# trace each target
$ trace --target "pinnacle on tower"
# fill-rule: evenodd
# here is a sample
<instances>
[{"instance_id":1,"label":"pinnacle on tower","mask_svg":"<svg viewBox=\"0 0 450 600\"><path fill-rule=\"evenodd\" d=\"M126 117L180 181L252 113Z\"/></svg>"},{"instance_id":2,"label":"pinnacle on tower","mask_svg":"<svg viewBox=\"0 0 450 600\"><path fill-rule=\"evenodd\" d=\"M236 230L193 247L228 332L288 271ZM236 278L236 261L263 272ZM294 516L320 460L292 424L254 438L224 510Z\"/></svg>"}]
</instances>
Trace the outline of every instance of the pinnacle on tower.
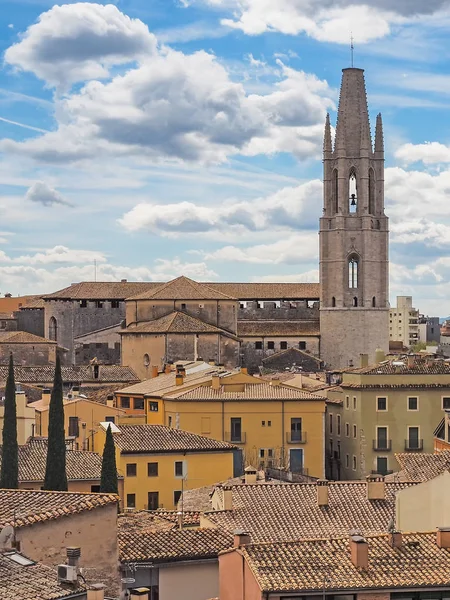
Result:
<instances>
[{"instance_id":1,"label":"pinnacle on tower","mask_svg":"<svg viewBox=\"0 0 450 600\"><path fill-rule=\"evenodd\" d=\"M368 155L372 150L372 145L365 84L364 75L364 70L355 68L343 69L343 75L340 95L336 133L335 150L338 156L357 157Z\"/></svg>"},{"instance_id":2,"label":"pinnacle on tower","mask_svg":"<svg viewBox=\"0 0 450 600\"><path fill-rule=\"evenodd\" d=\"M383 126L381 112L377 116L376 124L375 139L375 154L378 156L384 156L384 143Z\"/></svg>"},{"instance_id":3,"label":"pinnacle on tower","mask_svg":"<svg viewBox=\"0 0 450 600\"><path fill-rule=\"evenodd\" d=\"M324 153L331 153L333 149L332 146L331 127L330 120L330 116L327 112L325 128L324 139L323 149Z\"/></svg>"}]
</instances>

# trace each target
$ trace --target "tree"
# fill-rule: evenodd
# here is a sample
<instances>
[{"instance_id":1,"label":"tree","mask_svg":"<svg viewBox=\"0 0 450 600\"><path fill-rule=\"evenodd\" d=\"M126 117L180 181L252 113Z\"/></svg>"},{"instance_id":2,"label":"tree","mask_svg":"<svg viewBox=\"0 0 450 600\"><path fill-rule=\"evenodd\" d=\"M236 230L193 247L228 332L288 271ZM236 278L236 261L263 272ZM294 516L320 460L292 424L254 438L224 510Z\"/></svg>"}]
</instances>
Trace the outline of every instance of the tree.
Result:
<instances>
[{"instance_id":1,"label":"tree","mask_svg":"<svg viewBox=\"0 0 450 600\"><path fill-rule=\"evenodd\" d=\"M67 491L68 487L66 472L66 451L64 421L63 390L63 385L61 371L60 357L58 355L56 360L54 381L49 408L48 445L45 476L43 490Z\"/></svg>"},{"instance_id":2,"label":"tree","mask_svg":"<svg viewBox=\"0 0 450 600\"><path fill-rule=\"evenodd\" d=\"M4 416L3 429L2 452L2 459L0 481L0 487L3 488L13 489L18 488L18 453L17 430L16 401L15 395L16 389L14 375L14 368L13 357L11 353L9 363L9 368L5 393Z\"/></svg>"},{"instance_id":3,"label":"tree","mask_svg":"<svg viewBox=\"0 0 450 600\"><path fill-rule=\"evenodd\" d=\"M116 461L115 448L112 431L111 430L111 425L109 425L106 434L105 442L103 451L100 492L118 494L118 485Z\"/></svg>"}]
</instances>

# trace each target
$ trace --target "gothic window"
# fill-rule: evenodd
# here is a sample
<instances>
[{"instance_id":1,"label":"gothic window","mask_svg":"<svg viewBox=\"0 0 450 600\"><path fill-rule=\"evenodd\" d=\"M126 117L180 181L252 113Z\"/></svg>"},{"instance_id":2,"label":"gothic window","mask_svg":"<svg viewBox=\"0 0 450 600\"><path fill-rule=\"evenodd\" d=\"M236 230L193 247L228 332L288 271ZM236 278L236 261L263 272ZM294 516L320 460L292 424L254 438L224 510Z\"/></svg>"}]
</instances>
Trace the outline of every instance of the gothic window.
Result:
<instances>
[{"instance_id":1,"label":"gothic window","mask_svg":"<svg viewBox=\"0 0 450 600\"><path fill-rule=\"evenodd\" d=\"M357 307L358 305L358 299L359 298L355 297L353 299L353 307Z\"/></svg>"},{"instance_id":2,"label":"gothic window","mask_svg":"<svg viewBox=\"0 0 450 600\"><path fill-rule=\"evenodd\" d=\"M52 316L49 321L49 338L50 340L57 341L57 323L56 318Z\"/></svg>"},{"instance_id":3,"label":"gothic window","mask_svg":"<svg viewBox=\"0 0 450 600\"><path fill-rule=\"evenodd\" d=\"M358 288L358 269L359 265L358 263L358 259L354 257L352 257L349 261L348 265L349 283L349 288L354 289Z\"/></svg>"},{"instance_id":4,"label":"gothic window","mask_svg":"<svg viewBox=\"0 0 450 600\"><path fill-rule=\"evenodd\" d=\"M356 174L353 168L350 173L349 182L349 213L356 213L357 211L358 194L357 193L357 183Z\"/></svg>"},{"instance_id":5,"label":"gothic window","mask_svg":"<svg viewBox=\"0 0 450 600\"><path fill-rule=\"evenodd\" d=\"M369 169L369 213L372 215L376 214L375 213L375 180L374 173L373 169Z\"/></svg>"},{"instance_id":6,"label":"gothic window","mask_svg":"<svg viewBox=\"0 0 450 600\"><path fill-rule=\"evenodd\" d=\"M334 297L332 297L332 307L336 307L336 298Z\"/></svg>"},{"instance_id":7,"label":"gothic window","mask_svg":"<svg viewBox=\"0 0 450 600\"><path fill-rule=\"evenodd\" d=\"M338 190L339 192L338 183L338 172L336 168L333 172L332 183L333 187L332 190L333 194L332 199L333 200L332 209L333 213L336 214L338 213Z\"/></svg>"},{"instance_id":8,"label":"gothic window","mask_svg":"<svg viewBox=\"0 0 450 600\"><path fill-rule=\"evenodd\" d=\"M376 307L376 297L373 297L372 300L372 307Z\"/></svg>"}]
</instances>

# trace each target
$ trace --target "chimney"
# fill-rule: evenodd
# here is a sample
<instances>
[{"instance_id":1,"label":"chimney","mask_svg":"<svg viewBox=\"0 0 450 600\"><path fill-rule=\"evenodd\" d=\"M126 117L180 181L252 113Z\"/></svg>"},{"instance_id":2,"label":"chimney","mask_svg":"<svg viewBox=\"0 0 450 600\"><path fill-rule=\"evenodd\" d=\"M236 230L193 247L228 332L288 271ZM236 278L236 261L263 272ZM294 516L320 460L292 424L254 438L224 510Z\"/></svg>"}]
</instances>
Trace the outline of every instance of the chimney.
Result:
<instances>
[{"instance_id":1,"label":"chimney","mask_svg":"<svg viewBox=\"0 0 450 600\"><path fill-rule=\"evenodd\" d=\"M181 512L177 512L177 520L178 528L181 529L183 528L183 513Z\"/></svg>"},{"instance_id":2,"label":"chimney","mask_svg":"<svg viewBox=\"0 0 450 600\"><path fill-rule=\"evenodd\" d=\"M232 510L232 500L233 500L232 496L233 496L232 492L232 488L223 488L223 510L227 511L228 510Z\"/></svg>"},{"instance_id":3,"label":"chimney","mask_svg":"<svg viewBox=\"0 0 450 600\"><path fill-rule=\"evenodd\" d=\"M415 356L413 355L408 355L407 360L407 365L408 369L412 369L414 367L415 361Z\"/></svg>"},{"instance_id":4,"label":"chimney","mask_svg":"<svg viewBox=\"0 0 450 600\"><path fill-rule=\"evenodd\" d=\"M186 370L184 366L185 365L179 364L176 365L176 370L177 374L181 374L184 378L186 375Z\"/></svg>"},{"instance_id":5,"label":"chimney","mask_svg":"<svg viewBox=\"0 0 450 600\"><path fill-rule=\"evenodd\" d=\"M328 500L329 492L328 481L324 480L318 480L316 485L317 487L317 503L319 507L328 507Z\"/></svg>"},{"instance_id":6,"label":"chimney","mask_svg":"<svg viewBox=\"0 0 450 600\"><path fill-rule=\"evenodd\" d=\"M144 587L138 587L140 588L135 588L131 590L130 591L130 600L149 600L149 595L151 591L150 588Z\"/></svg>"},{"instance_id":7,"label":"chimney","mask_svg":"<svg viewBox=\"0 0 450 600\"><path fill-rule=\"evenodd\" d=\"M158 367L157 365L153 365L152 368L152 378L158 377L159 371L158 372Z\"/></svg>"},{"instance_id":8,"label":"chimney","mask_svg":"<svg viewBox=\"0 0 450 600\"><path fill-rule=\"evenodd\" d=\"M217 390L221 389L220 388L220 377L218 374L214 374L213 376L212 374L211 385L212 389Z\"/></svg>"},{"instance_id":9,"label":"chimney","mask_svg":"<svg viewBox=\"0 0 450 600\"><path fill-rule=\"evenodd\" d=\"M380 500L385 500L385 481L383 476L368 476L366 480L367 480L367 497L369 501Z\"/></svg>"},{"instance_id":10,"label":"chimney","mask_svg":"<svg viewBox=\"0 0 450 600\"><path fill-rule=\"evenodd\" d=\"M26 396L24 391L18 390L16 389L15 395L17 416L24 416L27 403Z\"/></svg>"},{"instance_id":11,"label":"chimney","mask_svg":"<svg viewBox=\"0 0 450 600\"><path fill-rule=\"evenodd\" d=\"M403 536L401 532L397 531L394 531L389 534L389 544L394 548L401 548L402 546L403 540Z\"/></svg>"},{"instance_id":12,"label":"chimney","mask_svg":"<svg viewBox=\"0 0 450 600\"><path fill-rule=\"evenodd\" d=\"M47 388L46 388L42 390L42 394L41 399L43 403L44 406L48 406L50 402L51 394L51 390Z\"/></svg>"},{"instance_id":13,"label":"chimney","mask_svg":"<svg viewBox=\"0 0 450 600\"><path fill-rule=\"evenodd\" d=\"M112 394L110 395L108 395L106 399L106 405L111 408L115 407L114 406L114 395Z\"/></svg>"},{"instance_id":14,"label":"chimney","mask_svg":"<svg viewBox=\"0 0 450 600\"><path fill-rule=\"evenodd\" d=\"M280 381L279 377L275 376L271 378L270 385L275 387L280 385L281 382Z\"/></svg>"},{"instance_id":15,"label":"chimney","mask_svg":"<svg viewBox=\"0 0 450 600\"><path fill-rule=\"evenodd\" d=\"M211 358L210 357L208 361L209 365L214 366L215 366L215 359Z\"/></svg>"},{"instance_id":16,"label":"chimney","mask_svg":"<svg viewBox=\"0 0 450 600\"><path fill-rule=\"evenodd\" d=\"M121 279L121 283L127 283L127 279Z\"/></svg>"},{"instance_id":17,"label":"chimney","mask_svg":"<svg viewBox=\"0 0 450 600\"><path fill-rule=\"evenodd\" d=\"M353 535L350 537L350 541L351 559L353 564L357 569L366 570L368 569L368 544L364 537L357 535Z\"/></svg>"},{"instance_id":18,"label":"chimney","mask_svg":"<svg viewBox=\"0 0 450 600\"><path fill-rule=\"evenodd\" d=\"M247 374L248 374L248 368L246 367L241 367L240 371L242 372L240 373Z\"/></svg>"},{"instance_id":19,"label":"chimney","mask_svg":"<svg viewBox=\"0 0 450 600\"><path fill-rule=\"evenodd\" d=\"M382 349L378 348L377 348L375 352L375 360L376 364L380 364L382 362L386 359L385 353Z\"/></svg>"},{"instance_id":20,"label":"chimney","mask_svg":"<svg viewBox=\"0 0 450 600\"><path fill-rule=\"evenodd\" d=\"M246 532L240 529L236 529L233 533L234 537L234 547L237 548L244 545L250 544L251 541L249 533Z\"/></svg>"},{"instance_id":21,"label":"chimney","mask_svg":"<svg viewBox=\"0 0 450 600\"><path fill-rule=\"evenodd\" d=\"M175 380L176 386L180 386L183 385L184 379L183 374L182 376L179 372L178 374L177 372Z\"/></svg>"},{"instance_id":22,"label":"chimney","mask_svg":"<svg viewBox=\"0 0 450 600\"><path fill-rule=\"evenodd\" d=\"M76 567L78 567L79 559L81 555L81 551L80 547L67 547L66 550L67 557L68 561L68 565Z\"/></svg>"},{"instance_id":23,"label":"chimney","mask_svg":"<svg viewBox=\"0 0 450 600\"><path fill-rule=\"evenodd\" d=\"M368 367L369 362L369 358L368 354L360 354L360 367L363 368Z\"/></svg>"},{"instance_id":24,"label":"chimney","mask_svg":"<svg viewBox=\"0 0 450 600\"><path fill-rule=\"evenodd\" d=\"M437 544L439 548L448 549L450 549L450 527L439 527L437 531L437 539L436 537Z\"/></svg>"},{"instance_id":25,"label":"chimney","mask_svg":"<svg viewBox=\"0 0 450 600\"><path fill-rule=\"evenodd\" d=\"M164 369L164 373L166 374L170 374L171 372L171 366L170 364L166 364Z\"/></svg>"},{"instance_id":26,"label":"chimney","mask_svg":"<svg viewBox=\"0 0 450 600\"><path fill-rule=\"evenodd\" d=\"M248 466L244 471L244 481L246 485L252 484L256 484L257 482L257 471L254 467L250 466Z\"/></svg>"},{"instance_id":27,"label":"chimney","mask_svg":"<svg viewBox=\"0 0 450 600\"><path fill-rule=\"evenodd\" d=\"M80 390L79 386L73 386L72 389L72 393L73 397L79 397L80 391Z\"/></svg>"},{"instance_id":28,"label":"chimney","mask_svg":"<svg viewBox=\"0 0 450 600\"><path fill-rule=\"evenodd\" d=\"M90 586L87 592L87 600L104 600L104 591L105 585L100 583L98 583Z\"/></svg>"},{"instance_id":29,"label":"chimney","mask_svg":"<svg viewBox=\"0 0 450 600\"><path fill-rule=\"evenodd\" d=\"M87 442L86 429L87 425L85 421L81 424L82 428L82 450L85 451L87 450Z\"/></svg>"}]
</instances>

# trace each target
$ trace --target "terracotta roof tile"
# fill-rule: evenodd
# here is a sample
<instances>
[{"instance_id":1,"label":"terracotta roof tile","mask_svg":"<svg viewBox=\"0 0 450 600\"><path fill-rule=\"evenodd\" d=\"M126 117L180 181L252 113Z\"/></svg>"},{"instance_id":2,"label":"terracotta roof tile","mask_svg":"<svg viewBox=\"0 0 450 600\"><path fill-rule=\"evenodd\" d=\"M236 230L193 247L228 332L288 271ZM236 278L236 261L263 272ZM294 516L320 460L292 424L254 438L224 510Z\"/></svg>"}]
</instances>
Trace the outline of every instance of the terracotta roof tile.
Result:
<instances>
[{"instance_id":1,"label":"terracotta roof tile","mask_svg":"<svg viewBox=\"0 0 450 600\"><path fill-rule=\"evenodd\" d=\"M0 493L0 530L6 523L19 527L31 525L35 522L45 521L59 518L63 516L79 513L118 502L118 496L113 494L62 492L27 490L10 490L2 489Z\"/></svg>"},{"instance_id":2,"label":"terracotta roof tile","mask_svg":"<svg viewBox=\"0 0 450 600\"><path fill-rule=\"evenodd\" d=\"M165 398L175 398L182 401L195 400L226 400L231 401L254 400L271 400L326 401L325 397L307 391L281 384L274 386L267 382L262 380L261 383L243 385L244 389L241 391L225 391L226 387L222 385L217 389L204 385L200 385L188 391L177 391L164 395Z\"/></svg>"},{"instance_id":3,"label":"terracotta roof tile","mask_svg":"<svg viewBox=\"0 0 450 600\"><path fill-rule=\"evenodd\" d=\"M450 469L450 450L444 450L436 454L418 453L404 453L394 454L400 466L402 474L405 480L416 482L424 482L436 477L445 471Z\"/></svg>"},{"instance_id":4,"label":"terracotta roof tile","mask_svg":"<svg viewBox=\"0 0 450 600\"><path fill-rule=\"evenodd\" d=\"M182 312L176 311L152 321L143 322L136 325L129 326L127 329L119 331L120 335L124 335L150 333L158 334L163 333L205 333L220 334L235 338L237 337L225 330L207 323L199 319Z\"/></svg>"},{"instance_id":5,"label":"terracotta roof tile","mask_svg":"<svg viewBox=\"0 0 450 600\"><path fill-rule=\"evenodd\" d=\"M57 345L57 342L26 332L22 331L11 331L7 332L0 332L0 344L4 343L11 344L42 344Z\"/></svg>"},{"instance_id":6,"label":"terracotta roof tile","mask_svg":"<svg viewBox=\"0 0 450 600\"><path fill-rule=\"evenodd\" d=\"M66 299L87 300L124 300L128 297L141 293L146 290L159 287L162 283L144 282L79 282L53 293L43 296L44 300Z\"/></svg>"},{"instance_id":7,"label":"terracotta roof tile","mask_svg":"<svg viewBox=\"0 0 450 600\"><path fill-rule=\"evenodd\" d=\"M39 297L34 297L36 298L29 298L31 299L24 304L24 305L20 307L20 310L33 309L44 309L45 305L45 302L43 298Z\"/></svg>"},{"instance_id":8,"label":"terracotta roof tile","mask_svg":"<svg viewBox=\"0 0 450 600\"><path fill-rule=\"evenodd\" d=\"M142 300L146 299L163 300L235 300L235 299L213 288L206 284L197 282L184 276L181 276L166 283L155 289L151 289L128 299L133 300Z\"/></svg>"},{"instance_id":9,"label":"terracotta roof tile","mask_svg":"<svg viewBox=\"0 0 450 600\"><path fill-rule=\"evenodd\" d=\"M436 533L412 533L403 535L403 546L397 549L390 546L388 534L367 537L369 552L369 565L367 570L358 569L352 564L348 537L329 539L309 539L280 543L256 544L242 547L241 550L263 592L323 592L323 590L355 590L404 588L413 589L428 587L450 586L450 554L448 550L439 548L436 542Z\"/></svg>"},{"instance_id":10,"label":"terracotta roof tile","mask_svg":"<svg viewBox=\"0 0 450 600\"><path fill-rule=\"evenodd\" d=\"M94 377L93 367L87 366L65 366L61 367L63 383L131 383L139 381L139 379L130 367L115 365L99 365L98 379ZM44 366L16 366L14 370L16 382L35 384L51 384L53 381L55 368L51 365ZM6 381L8 370L8 366L0 366L0 382Z\"/></svg>"},{"instance_id":11,"label":"terracotta roof tile","mask_svg":"<svg viewBox=\"0 0 450 600\"><path fill-rule=\"evenodd\" d=\"M233 451L234 446L225 442L209 438L182 430L167 427L160 425L119 425L120 433L114 433L114 439L115 443L123 453L148 453L169 452L173 453L178 452L197 452Z\"/></svg>"},{"instance_id":12,"label":"terracotta roof tile","mask_svg":"<svg viewBox=\"0 0 450 600\"><path fill-rule=\"evenodd\" d=\"M367 482L330 482L329 487L329 504L324 508L317 506L317 484L257 485L241 485L232 487L233 510L208 512L205 516L216 525L229 531L240 529L250 532L253 542L280 541L326 535L347 535L350 530L357 528L364 534L378 533L386 530L395 508L395 492L414 484L403 483L386 483L386 500L369 501L367 497Z\"/></svg>"},{"instance_id":13,"label":"terracotta roof tile","mask_svg":"<svg viewBox=\"0 0 450 600\"><path fill-rule=\"evenodd\" d=\"M320 297L320 283L220 283L214 282L206 284L224 293L242 300L298 300L305 299L318 301Z\"/></svg>"},{"instance_id":14,"label":"terracotta roof tile","mask_svg":"<svg viewBox=\"0 0 450 600\"><path fill-rule=\"evenodd\" d=\"M397 356L392 360L385 361L377 365L361 368L344 370L344 372L361 374L362 375L401 375L429 374L433 375L440 374L450 374L450 362L440 359L425 357L418 355L414 355L412 364L408 365L408 354L401 356Z\"/></svg>"},{"instance_id":15,"label":"terracotta roof tile","mask_svg":"<svg viewBox=\"0 0 450 600\"><path fill-rule=\"evenodd\" d=\"M316 336L320 335L319 321L312 320L298 321L265 321L261 320L255 321L250 321L242 320L238 322L238 337L245 337L278 336Z\"/></svg>"}]
</instances>

